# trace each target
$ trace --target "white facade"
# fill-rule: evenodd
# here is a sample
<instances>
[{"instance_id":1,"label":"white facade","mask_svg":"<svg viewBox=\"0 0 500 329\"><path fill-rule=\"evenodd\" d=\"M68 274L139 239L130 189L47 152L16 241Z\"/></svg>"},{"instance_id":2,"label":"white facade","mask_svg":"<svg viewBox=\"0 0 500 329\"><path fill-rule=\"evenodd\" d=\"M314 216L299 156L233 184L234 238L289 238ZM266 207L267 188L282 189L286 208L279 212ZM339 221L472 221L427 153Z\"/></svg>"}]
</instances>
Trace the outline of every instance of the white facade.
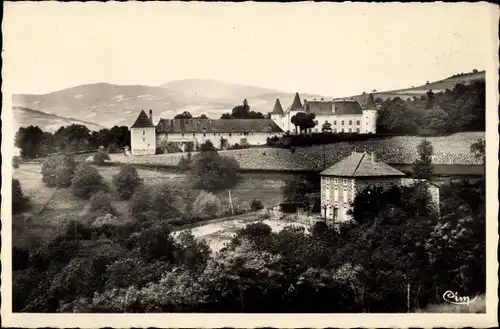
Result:
<instances>
[{"instance_id":1,"label":"white facade","mask_svg":"<svg viewBox=\"0 0 500 329\"><path fill-rule=\"evenodd\" d=\"M208 140L210 140L215 147L219 149L223 147L221 140L223 138L226 142L226 147L236 144L243 145L255 145L253 146L264 145L267 143L267 138L275 136L281 137L283 133L215 133L210 133L158 133L156 137L156 144L159 147L165 147L168 142L192 142L196 145L200 145Z\"/></svg>"},{"instance_id":2,"label":"white facade","mask_svg":"<svg viewBox=\"0 0 500 329\"><path fill-rule=\"evenodd\" d=\"M291 121L293 116L300 112L307 113L314 113L316 126L308 131L308 133L321 133L323 125L328 121L331 125L333 133L358 133L362 134L371 133L376 133L377 109L375 102L371 102L364 107L357 100L334 100L326 101L322 99L319 101L309 101L304 100L304 106L300 100L300 97L297 92L292 105L284 112L278 99L271 114L271 118L284 132L288 131L292 133L297 129Z\"/></svg>"},{"instance_id":3,"label":"white facade","mask_svg":"<svg viewBox=\"0 0 500 329\"><path fill-rule=\"evenodd\" d=\"M131 151L132 155L142 155L155 154L156 150L156 132L154 127L139 127L137 128L131 128Z\"/></svg>"},{"instance_id":4,"label":"white facade","mask_svg":"<svg viewBox=\"0 0 500 329\"><path fill-rule=\"evenodd\" d=\"M376 133L376 128L377 110L363 110L363 114L347 115L316 115L315 120L316 124L314 128L312 128L310 132L317 133L321 133L324 122L329 122L331 125L333 133L359 133L363 134L370 133ZM281 116L275 114L271 115L271 119L283 130L293 132L295 131L295 125L291 122L291 118L298 112L294 111L295 112L288 112Z\"/></svg>"}]
</instances>

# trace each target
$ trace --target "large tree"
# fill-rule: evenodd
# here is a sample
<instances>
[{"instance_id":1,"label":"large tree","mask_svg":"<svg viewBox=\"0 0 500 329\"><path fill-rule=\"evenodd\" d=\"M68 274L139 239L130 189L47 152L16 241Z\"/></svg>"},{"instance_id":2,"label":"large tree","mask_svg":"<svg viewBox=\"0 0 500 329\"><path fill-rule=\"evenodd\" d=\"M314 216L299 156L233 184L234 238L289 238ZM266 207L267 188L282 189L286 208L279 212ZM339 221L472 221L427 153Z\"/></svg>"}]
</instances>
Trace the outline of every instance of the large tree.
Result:
<instances>
[{"instance_id":1,"label":"large tree","mask_svg":"<svg viewBox=\"0 0 500 329\"><path fill-rule=\"evenodd\" d=\"M231 114L227 113L222 114L221 119L264 119L264 115L262 113L253 111L250 110L250 106L247 101L248 100L244 99L243 103L240 105L235 106L232 110Z\"/></svg>"},{"instance_id":2,"label":"large tree","mask_svg":"<svg viewBox=\"0 0 500 329\"><path fill-rule=\"evenodd\" d=\"M292 124L294 124L297 131L297 127L301 128L300 129L300 132L307 131L307 130L312 128L316 125L315 118L315 114L311 113L308 113L300 112L292 116L291 120Z\"/></svg>"},{"instance_id":3,"label":"large tree","mask_svg":"<svg viewBox=\"0 0 500 329\"><path fill-rule=\"evenodd\" d=\"M175 116L174 115L174 119L192 119L193 117L190 112L186 111L182 112L184 113L178 114Z\"/></svg>"},{"instance_id":4,"label":"large tree","mask_svg":"<svg viewBox=\"0 0 500 329\"><path fill-rule=\"evenodd\" d=\"M421 179L431 179L434 171L434 167L432 161L432 157L434 153L432 143L427 140L423 140L417 147L418 153L419 154L418 158L414 161L412 169L413 171L413 177Z\"/></svg>"}]
</instances>

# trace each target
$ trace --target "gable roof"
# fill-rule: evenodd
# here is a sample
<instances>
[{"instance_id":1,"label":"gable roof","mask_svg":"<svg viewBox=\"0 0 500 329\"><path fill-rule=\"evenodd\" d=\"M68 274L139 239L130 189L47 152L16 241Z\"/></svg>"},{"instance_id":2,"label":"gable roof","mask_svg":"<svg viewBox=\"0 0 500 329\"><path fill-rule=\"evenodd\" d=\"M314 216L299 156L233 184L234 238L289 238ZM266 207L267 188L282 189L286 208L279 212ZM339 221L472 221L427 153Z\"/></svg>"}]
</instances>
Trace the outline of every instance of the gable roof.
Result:
<instances>
[{"instance_id":1,"label":"gable roof","mask_svg":"<svg viewBox=\"0 0 500 329\"><path fill-rule=\"evenodd\" d=\"M290 107L290 111L299 111L303 110L303 107L298 92L297 92L294 97L294 99L292 105Z\"/></svg>"},{"instance_id":2,"label":"gable roof","mask_svg":"<svg viewBox=\"0 0 500 329\"><path fill-rule=\"evenodd\" d=\"M281 133L284 131L271 119L218 119L214 120L208 119L161 119L156 128L157 132L162 133L245 133Z\"/></svg>"},{"instance_id":3,"label":"gable roof","mask_svg":"<svg viewBox=\"0 0 500 329\"><path fill-rule=\"evenodd\" d=\"M337 115L346 115L363 114L363 108L360 103L356 100L337 100L339 101L334 101L333 105L334 107L334 114Z\"/></svg>"},{"instance_id":4,"label":"gable roof","mask_svg":"<svg viewBox=\"0 0 500 329\"><path fill-rule=\"evenodd\" d=\"M317 115L332 115L333 113L333 101L304 101L304 106L306 114L307 113L313 113Z\"/></svg>"},{"instance_id":5,"label":"gable roof","mask_svg":"<svg viewBox=\"0 0 500 329\"><path fill-rule=\"evenodd\" d=\"M142 110L141 111L139 115L134 123L131 127L132 128L138 128L155 127L151 120L145 112L146 111Z\"/></svg>"},{"instance_id":6,"label":"gable roof","mask_svg":"<svg viewBox=\"0 0 500 329\"><path fill-rule=\"evenodd\" d=\"M320 175L329 176L358 177L392 176L405 176L405 174L398 170L382 162L372 161L371 156L366 153L353 153L320 173Z\"/></svg>"},{"instance_id":7,"label":"gable roof","mask_svg":"<svg viewBox=\"0 0 500 329\"><path fill-rule=\"evenodd\" d=\"M272 112L270 113L273 114L280 114L280 115L284 114L281 104L279 100L280 99L276 99L276 101Z\"/></svg>"}]
</instances>

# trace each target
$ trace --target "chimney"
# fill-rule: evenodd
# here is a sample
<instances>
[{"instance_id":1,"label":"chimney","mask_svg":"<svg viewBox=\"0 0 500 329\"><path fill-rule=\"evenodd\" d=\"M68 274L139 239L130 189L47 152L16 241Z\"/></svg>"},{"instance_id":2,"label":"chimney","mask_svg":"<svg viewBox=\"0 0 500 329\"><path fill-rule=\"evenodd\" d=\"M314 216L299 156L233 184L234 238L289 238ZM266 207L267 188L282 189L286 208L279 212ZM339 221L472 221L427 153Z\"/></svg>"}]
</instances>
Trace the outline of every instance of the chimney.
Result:
<instances>
[{"instance_id":1,"label":"chimney","mask_svg":"<svg viewBox=\"0 0 500 329\"><path fill-rule=\"evenodd\" d=\"M152 122L153 120L153 116L151 108L149 111L149 116L151 120Z\"/></svg>"}]
</instances>

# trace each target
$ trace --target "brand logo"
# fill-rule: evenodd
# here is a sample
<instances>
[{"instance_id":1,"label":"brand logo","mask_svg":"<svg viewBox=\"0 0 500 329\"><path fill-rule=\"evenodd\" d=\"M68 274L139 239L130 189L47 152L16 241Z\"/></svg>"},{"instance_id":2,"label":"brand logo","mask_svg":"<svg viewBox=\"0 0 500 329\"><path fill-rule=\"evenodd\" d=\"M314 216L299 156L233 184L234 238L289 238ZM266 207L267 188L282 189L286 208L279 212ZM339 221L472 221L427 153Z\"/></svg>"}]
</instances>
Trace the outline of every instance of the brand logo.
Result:
<instances>
[{"instance_id":1,"label":"brand logo","mask_svg":"<svg viewBox=\"0 0 500 329\"><path fill-rule=\"evenodd\" d=\"M466 305L470 304L475 301L476 297L475 296L472 300L470 297L466 296L460 296L457 292L453 292L448 290L443 295L443 299L448 302L452 304L459 305Z\"/></svg>"}]
</instances>

